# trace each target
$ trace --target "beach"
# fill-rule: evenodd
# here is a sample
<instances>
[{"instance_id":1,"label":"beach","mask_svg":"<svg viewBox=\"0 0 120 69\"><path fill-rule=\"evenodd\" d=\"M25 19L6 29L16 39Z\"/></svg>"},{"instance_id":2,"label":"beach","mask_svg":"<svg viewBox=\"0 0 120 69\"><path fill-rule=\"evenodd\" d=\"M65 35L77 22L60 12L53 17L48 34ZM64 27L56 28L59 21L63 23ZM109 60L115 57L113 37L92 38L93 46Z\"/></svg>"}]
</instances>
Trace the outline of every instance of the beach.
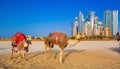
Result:
<instances>
[{"instance_id":1,"label":"beach","mask_svg":"<svg viewBox=\"0 0 120 69\"><path fill-rule=\"evenodd\" d=\"M59 51L60 51L58 46L56 44L54 47L52 50L53 50L53 53L49 53L48 50L46 54L43 53L44 47L44 42L42 41L34 41L33 40L32 45L29 46L29 52L26 57L26 58L20 61L17 60L17 58L12 59L12 60L10 59L11 47L11 42L9 41L0 41L0 69L120 69L120 53L119 42L115 41L81 41L78 43L74 45L73 46L74 42L72 41L70 41L68 45L64 50L63 57L63 63L60 63L59 60Z\"/></svg>"}]
</instances>

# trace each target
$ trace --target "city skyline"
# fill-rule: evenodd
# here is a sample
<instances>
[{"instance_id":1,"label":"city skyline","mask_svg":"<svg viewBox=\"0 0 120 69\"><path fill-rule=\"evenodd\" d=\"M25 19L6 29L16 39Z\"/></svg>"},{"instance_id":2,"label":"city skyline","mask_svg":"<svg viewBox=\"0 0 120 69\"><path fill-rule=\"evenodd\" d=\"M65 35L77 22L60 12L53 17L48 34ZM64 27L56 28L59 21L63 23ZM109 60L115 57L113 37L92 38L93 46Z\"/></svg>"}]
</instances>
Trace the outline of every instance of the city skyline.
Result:
<instances>
[{"instance_id":1,"label":"city skyline","mask_svg":"<svg viewBox=\"0 0 120 69\"><path fill-rule=\"evenodd\" d=\"M109 2L107 1L101 0L103 1L95 0L73 0L39 0L10 0L12 1L6 0L0 0L0 37L11 37L14 33L19 32L21 32L27 35L38 36L45 36L52 32L56 31L60 31L66 33L69 37L71 34L71 22L75 20L73 19L79 14L77 13L81 11L84 15L84 17L86 17L88 12L91 11L95 11L96 16L98 16L101 22L102 21L104 24L104 11L107 10L118 10L119 12L120 8L119 5L120 1L118 0L109 0ZM120 15L119 13L118 18ZM119 21L120 19L120 18L118 19ZM118 25L119 27L120 25L120 24ZM120 28L119 29L120 31Z\"/></svg>"},{"instance_id":2,"label":"city skyline","mask_svg":"<svg viewBox=\"0 0 120 69\"><path fill-rule=\"evenodd\" d=\"M71 33L72 31L72 36L76 36L76 35L84 33L86 36L116 36L117 31L118 33L118 27L119 29L118 24L118 12L120 11L116 10L108 10L104 11L104 19L105 25L102 25L104 24L100 21L98 16L96 16L94 11L90 11L87 15L87 17L88 18L84 19L84 14L81 12L79 12L78 17L76 17L74 22L73 23L71 27L72 28Z\"/></svg>"}]
</instances>

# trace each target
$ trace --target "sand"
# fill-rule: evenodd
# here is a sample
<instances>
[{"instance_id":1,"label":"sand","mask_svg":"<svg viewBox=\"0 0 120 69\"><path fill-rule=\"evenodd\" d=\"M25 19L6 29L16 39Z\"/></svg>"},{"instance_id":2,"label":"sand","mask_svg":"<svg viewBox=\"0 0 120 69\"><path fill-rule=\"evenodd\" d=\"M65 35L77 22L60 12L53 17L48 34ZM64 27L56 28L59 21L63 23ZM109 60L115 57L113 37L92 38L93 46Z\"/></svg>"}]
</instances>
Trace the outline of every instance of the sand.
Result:
<instances>
[{"instance_id":1,"label":"sand","mask_svg":"<svg viewBox=\"0 0 120 69\"><path fill-rule=\"evenodd\" d=\"M60 63L59 60L59 47L57 46L56 45L53 49L53 53L46 52L48 53L44 54L43 52L44 46L44 43L42 42L32 42L32 45L30 45L29 53L27 54L26 58L19 61L15 58L11 60L10 57L10 46L11 42L7 42L3 41L5 42L0 42L0 69L120 69L120 50L119 45L117 41L81 41L73 46L70 43L68 46L64 51L63 59L63 63Z\"/></svg>"}]
</instances>

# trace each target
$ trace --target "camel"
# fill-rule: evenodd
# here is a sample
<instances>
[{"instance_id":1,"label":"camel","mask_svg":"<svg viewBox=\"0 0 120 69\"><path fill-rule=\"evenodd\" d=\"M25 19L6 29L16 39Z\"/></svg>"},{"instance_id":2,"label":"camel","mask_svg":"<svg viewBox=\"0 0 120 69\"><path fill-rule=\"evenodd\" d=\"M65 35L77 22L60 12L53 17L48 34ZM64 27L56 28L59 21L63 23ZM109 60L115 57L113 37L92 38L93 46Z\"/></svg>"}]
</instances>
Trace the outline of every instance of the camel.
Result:
<instances>
[{"instance_id":1,"label":"camel","mask_svg":"<svg viewBox=\"0 0 120 69\"><path fill-rule=\"evenodd\" d=\"M48 47L50 51L52 47L53 49L54 45L54 44L59 46L60 50L60 58L59 59L62 64L63 60L62 58L63 56L63 51L67 46L68 42L68 38L67 35L61 32L55 32L50 34L44 38L45 42L44 40L45 47L44 50L45 54Z\"/></svg>"},{"instance_id":2,"label":"camel","mask_svg":"<svg viewBox=\"0 0 120 69\"><path fill-rule=\"evenodd\" d=\"M120 39L120 35L118 31L116 35L117 38L116 38L118 42Z\"/></svg>"},{"instance_id":3,"label":"camel","mask_svg":"<svg viewBox=\"0 0 120 69\"><path fill-rule=\"evenodd\" d=\"M16 53L18 54L18 59L21 59L21 57L24 58L25 57L25 53L28 52L28 48L29 44L27 42L26 36L23 34L19 32L18 32L12 36L12 49L11 58L13 58L13 54Z\"/></svg>"}]
</instances>

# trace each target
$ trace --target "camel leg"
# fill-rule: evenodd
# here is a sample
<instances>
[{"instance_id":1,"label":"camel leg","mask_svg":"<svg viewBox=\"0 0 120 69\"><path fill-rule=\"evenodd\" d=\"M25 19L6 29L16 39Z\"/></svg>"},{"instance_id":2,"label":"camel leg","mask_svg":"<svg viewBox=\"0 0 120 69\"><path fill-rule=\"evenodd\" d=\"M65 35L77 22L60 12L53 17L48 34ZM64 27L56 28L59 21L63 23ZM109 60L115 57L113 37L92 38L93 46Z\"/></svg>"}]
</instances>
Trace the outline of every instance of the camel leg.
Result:
<instances>
[{"instance_id":1,"label":"camel leg","mask_svg":"<svg viewBox=\"0 0 120 69\"><path fill-rule=\"evenodd\" d=\"M21 54L19 50L18 51L18 58L19 62L21 58Z\"/></svg>"},{"instance_id":2,"label":"camel leg","mask_svg":"<svg viewBox=\"0 0 120 69\"><path fill-rule=\"evenodd\" d=\"M14 47L12 47L11 54L11 59L13 59Z\"/></svg>"},{"instance_id":3,"label":"camel leg","mask_svg":"<svg viewBox=\"0 0 120 69\"><path fill-rule=\"evenodd\" d=\"M44 48L44 53L46 53L47 48L46 44Z\"/></svg>"},{"instance_id":4,"label":"camel leg","mask_svg":"<svg viewBox=\"0 0 120 69\"><path fill-rule=\"evenodd\" d=\"M60 63L64 62L63 61L62 56L63 58L63 50L61 48L60 55Z\"/></svg>"},{"instance_id":5,"label":"camel leg","mask_svg":"<svg viewBox=\"0 0 120 69\"><path fill-rule=\"evenodd\" d=\"M45 59L47 59L47 54L46 56L47 49L47 45L45 45L44 50Z\"/></svg>"},{"instance_id":6,"label":"camel leg","mask_svg":"<svg viewBox=\"0 0 120 69\"><path fill-rule=\"evenodd\" d=\"M25 58L25 50L23 50L22 53L22 58Z\"/></svg>"}]
</instances>

